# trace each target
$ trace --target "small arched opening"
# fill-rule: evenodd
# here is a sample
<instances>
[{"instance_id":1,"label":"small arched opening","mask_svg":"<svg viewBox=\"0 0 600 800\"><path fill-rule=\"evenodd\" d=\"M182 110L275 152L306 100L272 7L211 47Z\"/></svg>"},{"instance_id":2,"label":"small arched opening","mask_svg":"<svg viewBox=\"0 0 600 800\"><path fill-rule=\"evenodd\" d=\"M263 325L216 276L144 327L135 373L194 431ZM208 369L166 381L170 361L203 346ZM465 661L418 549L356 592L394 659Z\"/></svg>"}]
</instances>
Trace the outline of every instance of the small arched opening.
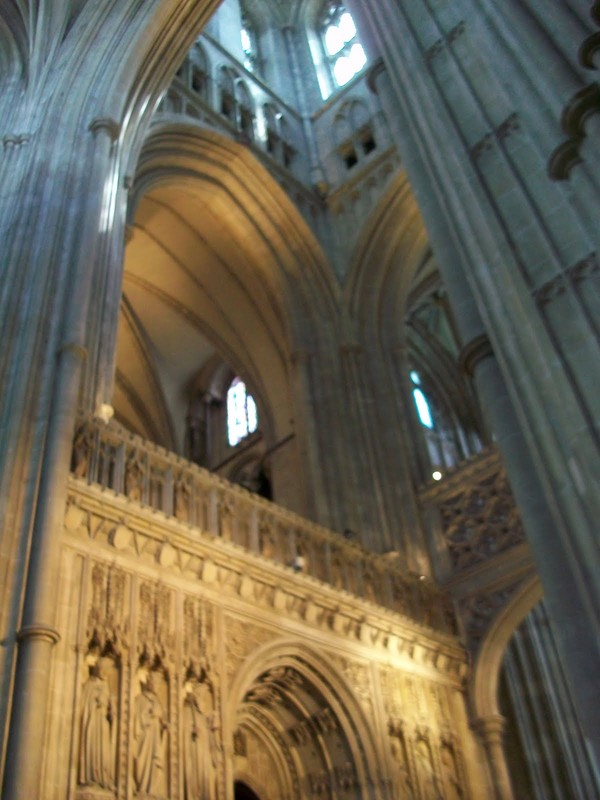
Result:
<instances>
[{"instance_id":1,"label":"small arched opening","mask_svg":"<svg viewBox=\"0 0 600 800\"><path fill-rule=\"evenodd\" d=\"M260 800L259 795L250 788L245 782L241 781L236 781L234 785L234 800Z\"/></svg>"}]
</instances>

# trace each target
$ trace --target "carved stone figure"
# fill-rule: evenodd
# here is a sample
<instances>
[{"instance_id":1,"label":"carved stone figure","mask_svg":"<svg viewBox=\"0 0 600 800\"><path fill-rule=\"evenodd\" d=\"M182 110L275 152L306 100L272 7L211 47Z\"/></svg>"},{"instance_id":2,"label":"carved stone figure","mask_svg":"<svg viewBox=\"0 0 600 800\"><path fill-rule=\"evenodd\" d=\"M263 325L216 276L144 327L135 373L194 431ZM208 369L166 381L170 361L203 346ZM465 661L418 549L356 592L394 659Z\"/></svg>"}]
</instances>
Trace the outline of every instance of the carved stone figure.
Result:
<instances>
[{"instance_id":1,"label":"carved stone figure","mask_svg":"<svg viewBox=\"0 0 600 800\"><path fill-rule=\"evenodd\" d=\"M175 504L174 502L175 517L183 522L188 522L190 517L190 491L188 485L183 480L179 480L176 484L175 489Z\"/></svg>"},{"instance_id":2,"label":"carved stone figure","mask_svg":"<svg viewBox=\"0 0 600 800\"><path fill-rule=\"evenodd\" d=\"M166 794L166 783L164 749L164 733L167 727L163 708L159 699L155 692L152 674L149 673L141 687L141 691L136 698L134 709L134 779L138 796L150 800L162 800Z\"/></svg>"},{"instance_id":3,"label":"carved stone figure","mask_svg":"<svg viewBox=\"0 0 600 800\"><path fill-rule=\"evenodd\" d=\"M141 466L133 453L128 459L125 472L125 493L130 499L136 502L141 501L142 493L142 487L143 471Z\"/></svg>"},{"instance_id":4,"label":"carved stone figure","mask_svg":"<svg viewBox=\"0 0 600 800\"><path fill-rule=\"evenodd\" d=\"M113 720L113 712L109 686L102 673L101 661L97 660L90 668L89 677L83 688L78 781L80 785L101 787L110 790L114 785L114 756L112 730Z\"/></svg>"},{"instance_id":5,"label":"carved stone figure","mask_svg":"<svg viewBox=\"0 0 600 800\"><path fill-rule=\"evenodd\" d=\"M217 760L217 748L216 729L211 690L205 678L193 679L186 681L183 711L184 800L215 800L215 787Z\"/></svg>"},{"instance_id":6,"label":"carved stone figure","mask_svg":"<svg viewBox=\"0 0 600 800\"><path fill-rule=\"evenodd\" d=\"M75 437L73 445L72 466L72 470L75 477L79 478L83 478L87 476L90 457L90 450L91 448L89 436L85 428L80 428Z\"/></svg>"},{"instance_id":7,"label":"carved stone figure","mask_svg":"<svg viewBox=\"0 0 600 800\"><path fill-rule=\"evenodd\" d=\"M453 750L448 746L442 746L440 751L443 774L443 779L445 790L445 800L462 800L463 795L458 774L455 755Z\"/></svg>"},{"instance_id":8,"label":"carved stone figure","mask_svg":"<svg viewBox=\"0 0 600 800\"><path fill-rule=\"evenodd\" d=\"M431 751L428 743L423 738L416 741L415 750L415 755L422 797L426 800L443 800L433 766L431 756Z\"/></svg>"},{"instance_id":9,"label":"carved stone figure","mask_svg":"<svg viewBox=\"0 0 600 800\"><path fill-rule=\"evenodd\" d=\"M408 762L406 750L403 738L400 736L392 738L390 746L391 752L395 766L393 785L394 785L394 798L398 798L404 800L414 800L415 796L414 788L408 767Z\"/></svg>"}]
</instances>

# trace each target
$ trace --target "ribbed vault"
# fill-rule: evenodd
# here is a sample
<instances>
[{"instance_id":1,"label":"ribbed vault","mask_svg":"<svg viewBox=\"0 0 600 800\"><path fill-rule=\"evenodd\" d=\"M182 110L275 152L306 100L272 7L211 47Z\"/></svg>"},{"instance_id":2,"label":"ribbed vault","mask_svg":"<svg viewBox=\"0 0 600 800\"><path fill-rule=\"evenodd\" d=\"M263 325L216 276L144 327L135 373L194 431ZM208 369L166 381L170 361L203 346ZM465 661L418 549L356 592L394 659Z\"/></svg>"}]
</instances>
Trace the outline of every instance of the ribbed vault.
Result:
<instances>
[{"instance_id":1,"label":"ribbed vault","mask_svg":"<svg viewBox=\"0 0 600 800\"><path fill-rule=\"evenodd\" d=\"M201 374L220 360L245 380L258 404L261 429L268 448L295 433L295 395L293 389L293 353L312 344L320 321L333 317L337 290L323 253L293 204L245 147L192 125L154 128L141 153L130 206L131 234L126 250L117 355L115 406L117 416L130 428L172 450L182 453L190 401Z\"/></svg>"}]
</instances>

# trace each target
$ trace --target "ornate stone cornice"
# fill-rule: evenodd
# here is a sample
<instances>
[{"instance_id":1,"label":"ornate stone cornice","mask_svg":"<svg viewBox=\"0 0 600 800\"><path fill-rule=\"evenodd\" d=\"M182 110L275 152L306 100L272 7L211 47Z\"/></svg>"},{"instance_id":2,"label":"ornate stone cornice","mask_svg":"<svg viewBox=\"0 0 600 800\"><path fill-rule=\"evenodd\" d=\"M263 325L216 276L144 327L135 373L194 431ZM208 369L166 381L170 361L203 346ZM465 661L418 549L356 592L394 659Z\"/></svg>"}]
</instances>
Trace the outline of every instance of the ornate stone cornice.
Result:
<instances>
[{"instance_id":1,"label":"ornate stone cornice","mask_svg":"<svg viewBox=\"0 0 600 800\"><path fill-rule=\"evenodd\" d=\"M493 348L487 334L483 333L473 339L465 345L459 355L458 361L461 368L467 375L473 376L475 369L479 362L488 357L493 356Z\"/></svg>"}]
</instances>

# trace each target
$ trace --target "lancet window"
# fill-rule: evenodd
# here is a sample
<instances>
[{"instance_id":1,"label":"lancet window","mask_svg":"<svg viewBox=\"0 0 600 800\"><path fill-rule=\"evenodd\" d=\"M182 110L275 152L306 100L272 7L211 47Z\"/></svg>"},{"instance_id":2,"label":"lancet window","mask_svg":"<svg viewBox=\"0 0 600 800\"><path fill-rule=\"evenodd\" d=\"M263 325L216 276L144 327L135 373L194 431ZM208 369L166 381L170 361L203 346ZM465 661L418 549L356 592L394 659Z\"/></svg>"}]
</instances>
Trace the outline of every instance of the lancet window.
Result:
<instances>
[{"instance_id":1,"label":"lancet window","mask_svg":"<svg viewBox=\"0 0 600 800\"><path fill-rule=\"evenodd\" d=\"M258 416L257 407L252 395L248 393L245 383L237 376L232 382L227 393L227 424L228 444L233 447L248 436L256 431L258 427Z\"/></svg>"}]
</instances>

